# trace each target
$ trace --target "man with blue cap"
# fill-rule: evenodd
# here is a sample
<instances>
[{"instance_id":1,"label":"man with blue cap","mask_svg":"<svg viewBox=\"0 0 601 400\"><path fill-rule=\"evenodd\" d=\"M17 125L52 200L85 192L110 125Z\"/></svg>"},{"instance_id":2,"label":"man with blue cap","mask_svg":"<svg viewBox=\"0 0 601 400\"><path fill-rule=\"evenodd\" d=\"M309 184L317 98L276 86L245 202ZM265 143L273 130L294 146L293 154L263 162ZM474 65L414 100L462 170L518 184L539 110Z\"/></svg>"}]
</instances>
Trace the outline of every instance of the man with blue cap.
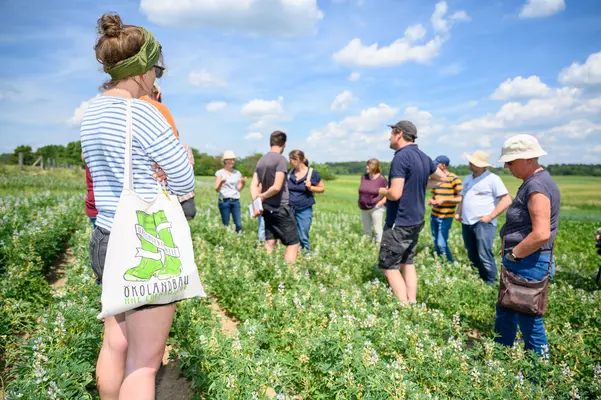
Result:
<instances>
[{"instance_id":1,"label":"man with blue cap","mask_svg":"<svg viewBox=\"0 0 601 400\"><path fill-rule=\"evenodd\" d=\"M440 257L445 256L448 261L452 263L455 261L448 246L448 238L449 234L455 214L456 206L462 201L462 182L458 176L448 170L450 159L444 155L440 155L433 161L437 166L446 176L447 180L431 190L434 197L427 204L432 206L431 221L431 230L433 238L435 252Z\"/></svg>"}]
</instances>

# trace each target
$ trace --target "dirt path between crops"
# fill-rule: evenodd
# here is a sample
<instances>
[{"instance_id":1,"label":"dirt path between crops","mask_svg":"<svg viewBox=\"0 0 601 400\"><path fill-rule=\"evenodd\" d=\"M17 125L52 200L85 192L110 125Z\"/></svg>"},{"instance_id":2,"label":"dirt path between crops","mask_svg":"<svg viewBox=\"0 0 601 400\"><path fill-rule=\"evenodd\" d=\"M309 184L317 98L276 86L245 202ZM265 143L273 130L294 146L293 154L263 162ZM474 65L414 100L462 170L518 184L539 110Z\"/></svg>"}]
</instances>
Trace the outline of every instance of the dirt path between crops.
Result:
<instances>
[{"instance_id":1,"label":"dirt path between crops","mask_svg":"<svg viewBox=\"0 0 601 400\"><path fill-rule=\"evenodd\" d=\"M191 400L192 396L190 387L190 383L186 378L181 375L181 372L177 366L175 361L169 359L169 353L172 347L167 345L163 358L162 364L157 375L156 400ZM234 335L237 331L237 327L240 322L236 319L230 317L224 309L220 307L215 297L210 297L211 303L210 307L212 311L220 320L222 332L229 336Z\"/></svg>"},{"instance_id":2,"label":"dirt path between crops","mask_svg":"<svg viewBox=\"0 0 601 400\"><path fill-rule=\"evenodd\" d=\"M65 266L72 264L74 260L73 249L69 246L58 258L46 275L46 279L48 283L54 291L58 290L65 286L67 280L65 270Z\"/></svg>"}]
</instances>

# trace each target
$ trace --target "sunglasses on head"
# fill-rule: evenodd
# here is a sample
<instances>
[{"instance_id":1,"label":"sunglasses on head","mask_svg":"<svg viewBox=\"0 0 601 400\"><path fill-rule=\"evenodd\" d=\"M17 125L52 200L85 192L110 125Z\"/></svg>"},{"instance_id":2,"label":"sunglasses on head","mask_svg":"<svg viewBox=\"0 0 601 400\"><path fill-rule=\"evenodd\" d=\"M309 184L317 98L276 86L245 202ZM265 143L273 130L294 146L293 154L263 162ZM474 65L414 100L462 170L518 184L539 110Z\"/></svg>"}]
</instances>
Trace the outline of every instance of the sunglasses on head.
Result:
<instances>
[{"instance_id":1,"label":"sunglasses on head","mask_svg":"<svg viewBox=\"0 0 601 400\"><path fill-rule=\"evenodd\" d=\"M164 72L166 68L162 66L156 65L154 65L155 74L157 79L161 79L164 74Z\"/></svg>"}]
</instances>

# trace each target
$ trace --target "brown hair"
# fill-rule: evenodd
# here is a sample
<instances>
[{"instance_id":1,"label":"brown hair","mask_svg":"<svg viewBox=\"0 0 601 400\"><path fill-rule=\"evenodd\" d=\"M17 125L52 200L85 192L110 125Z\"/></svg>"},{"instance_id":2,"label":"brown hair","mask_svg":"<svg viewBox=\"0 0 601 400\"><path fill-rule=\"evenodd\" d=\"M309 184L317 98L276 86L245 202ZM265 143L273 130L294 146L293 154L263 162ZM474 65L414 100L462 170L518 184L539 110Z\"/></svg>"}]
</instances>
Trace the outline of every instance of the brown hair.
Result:
<instances>
[{"instance_id":1,"label":"brown hair","mask_svg":"<svg viewBox=\"0 0 601 400\"><path fill-rule=\"evenodd\" d=\"M97 27L99 36L94 47L95 52L98 62L102 64L105 73L112 67L121 61L131 57L135 55L139 52L145 41L143 33L140 27L132 25L124 25L120 17L117 13L105 13L97 22ZM102 89L107 90L115 85L117 81L111 80L102 84Z\"/></svg>"},{"instance_id":2,"label":"brown hair","mask_svg":"<svg viewBox=\"0 0 601 400\"><path fill-rule=\"evenodd\" d=\"M298 149L295 149L289 153L289 158L292 159L297 160L301 162L306 166L309 166L309 163L308 158L307 160L303 151Z\"/></svg>"},{"instance_id":3,"label":"brown hair","mask_svg":"<svg viewBox=\"0 0 601 400\"><path fill-rule=\"evenodd\" d=\"M374 174L380 174L381 172L381 168L380 163L378 159L372 158L367 161L366 165L372 170Z\"/></svg>"},{"instance_id":4,"label":"brown hair","mask_svg":"<svg viewBox=\"0 0 601 400\"><path fill-rule=\"evenodd\" d=\"M276 146L283 147L286 143L287 137L286 133L285 133L281 131L275 131L271 134L270 139L270 146Z\"/></svg>"}]
</instances>

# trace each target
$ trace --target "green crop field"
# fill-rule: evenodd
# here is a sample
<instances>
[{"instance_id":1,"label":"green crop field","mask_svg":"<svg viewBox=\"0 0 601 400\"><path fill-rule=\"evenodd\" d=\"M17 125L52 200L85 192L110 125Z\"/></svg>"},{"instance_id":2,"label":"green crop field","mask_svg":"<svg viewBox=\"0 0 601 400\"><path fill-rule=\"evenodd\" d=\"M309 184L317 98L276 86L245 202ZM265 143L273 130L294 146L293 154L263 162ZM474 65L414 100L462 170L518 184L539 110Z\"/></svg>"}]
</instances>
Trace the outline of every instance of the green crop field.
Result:
<instances>
[{"instance_id":1,"label":"green crop field","mask_svg":"<svg viewBox=\"0 0 601 400\"><path fill-rule=\"evenodd\" d=\"M188 380L194 399L578 399L601 398L601 292L593 279L601 260L594 250L593 233L600 223L601 178L557 177L562 193L562 216L556 249L556 273L549 290L549 310L544 318L551 348L550 359L539 359L523 352L523 342L507 350L492 342L497 288L484 285L467 262L458 224L454 224L449 241L458 259L452 267L433 257L428 227L422 232L416 263L419 276L418 307L402 307L395 299L381 273L375 267L378 248L361 236L361 218L356 206L358 176L345 176L326 183L326 193L318 198L311 234L314 256L289 266L284 263L281 250L271 257L263 252L256 239L257 222L243 213L244 232L238 235L221 225L211 177L197 178L197 217L190 223L199 273L206 289L231 316L241 321L234 333L225 331L206 298L180 302L170 337L171 356ZM0 370L5 399L98 399L94 379L94 366L101 342L102 326L98 322L100 287L94 283L87 252L91 228L82 207L85 188L83 171L22 172L3 166L0 170ZM68 250L64 286L56 290L47 279L56 259ZM512 196L520 182L510 177L505 181ZM243 195L243 207L250 201L247 187Z\"/></svg>"}]
</instances>

